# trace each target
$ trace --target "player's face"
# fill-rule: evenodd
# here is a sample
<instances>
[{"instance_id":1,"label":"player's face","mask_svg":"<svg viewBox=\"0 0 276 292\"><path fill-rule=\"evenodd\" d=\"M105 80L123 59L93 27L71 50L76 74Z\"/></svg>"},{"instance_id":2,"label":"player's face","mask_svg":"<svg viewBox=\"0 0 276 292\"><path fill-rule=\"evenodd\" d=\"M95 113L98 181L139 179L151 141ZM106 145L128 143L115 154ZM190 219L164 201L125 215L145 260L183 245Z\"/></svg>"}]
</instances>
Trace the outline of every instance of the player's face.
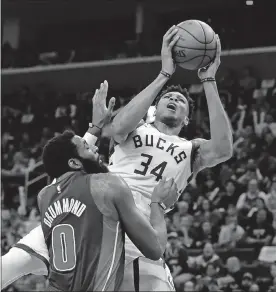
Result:
<instances>
[{"instance_id":1,"label":"player's face","mask_svg":"<svg viewBox=\"0 0 276 292\"><path fill-rule=\"evenodd\" d=\"M76 145L78 154L79 156L79 160L82 162L83 168L87 173L93 173L108 172L108 170L104 165L100 159L100 157L98 153L98 148L95 146L89 147L89 146L85 140L79 136L75 135L72 140L72 142Z\"/></svg>"},{"instance_id":2,"label":"player's face","mask_svg":"<svg viewBox=\"0 0 276 292\"><path fill-rule=\"evenodd\" d=\"M168 92L161 97L158 103L156 111L156 119L166 124L171 123L172 126L176 127L180 125L184 126L184 122L185 118L187 118L189 114L189 106L188 101L185 96L178 92Z\"/></svg>"}]
</instances>

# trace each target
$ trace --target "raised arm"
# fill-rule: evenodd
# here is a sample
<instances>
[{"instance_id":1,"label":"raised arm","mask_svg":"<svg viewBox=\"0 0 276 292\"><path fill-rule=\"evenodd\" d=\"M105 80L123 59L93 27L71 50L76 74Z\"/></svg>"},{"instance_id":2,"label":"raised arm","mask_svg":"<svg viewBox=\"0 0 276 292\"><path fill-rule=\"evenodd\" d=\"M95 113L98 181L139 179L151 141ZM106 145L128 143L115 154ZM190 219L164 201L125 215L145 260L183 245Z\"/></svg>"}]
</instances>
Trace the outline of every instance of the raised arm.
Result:
<instances>
[{"instance_id":1,"label":"raised arm","mask_svg":"<svg viewBox=\"0 0 276 292\"><path fill-rule=\"evenodd\" d=\"M215 75L220 63L220 58L221 48L219 39L217 35L217 52L215 60L207 69L205 68L200 69L198 73L199 77L203 83L205 93L207 101L209 114L211 138L210 140L200 139L195 139L194 142L198 147L198 154L196 157L193 167L194 174L207 167L212 167L231 158L233 150L233 140L230 122L221 102L218 92L215 80Z\"/></svg>"},{"instance_id":2,"label":"raised arm","mask_svg":"<svg viewBox=\"0 0 276 292\"><path fill-rule=\"evenodd\" d=\"M121 143L127 138L128 134L132 132L136 128L138 124L143 118L146 114L149 108L161 90L172 75L175 70L175 66L172 57L172 48L176 42L180 38L176 34L178 30L173 25L166 33L163 38L163 41L161 53L162 61L162 70L155 80L129 102L115 117L112 124L112 135L114 139L117 143Z\"/></svg>"},{"instance_id":3,"label":"raised arm","mask_svg":"<svg viewBox=\"0 0 276 292\"><path fill-rule=\"evenodd\" d=\"M92 100L93 104L92 115L92 123L89 124L89 127L87 131L84 136L84 138L90 147L91 147L96 144L97 140L101 135L103 127L104 127L109 124L112 116L113 110L115 103L115 99L116 98L112 97L109 102L108 107L106 105L106 101L108 90L108 82L105 80L102 84L101 82L100 88L96 90Z\"/></svg>"},{"instance_id":4,"label":"raised arm","mask_svg":"<svg viewBox=\"0 0 276 292\"><path fill-rule=\"evenodd\" d=\"M157 260L161 257L165 250L167 241L167 235L166 224L164 218L164 209L157 202L165 202L169 207L177 201L177 187L172 179L166 182L162 180L154 190L152 197L150 221L137 209L131 191L125 183L121 182L122 185L121 190L117 191L114 197L114 203L126 232L129 237L141 252L148 258L153 260Z\"/></svg>"}]
</instances>

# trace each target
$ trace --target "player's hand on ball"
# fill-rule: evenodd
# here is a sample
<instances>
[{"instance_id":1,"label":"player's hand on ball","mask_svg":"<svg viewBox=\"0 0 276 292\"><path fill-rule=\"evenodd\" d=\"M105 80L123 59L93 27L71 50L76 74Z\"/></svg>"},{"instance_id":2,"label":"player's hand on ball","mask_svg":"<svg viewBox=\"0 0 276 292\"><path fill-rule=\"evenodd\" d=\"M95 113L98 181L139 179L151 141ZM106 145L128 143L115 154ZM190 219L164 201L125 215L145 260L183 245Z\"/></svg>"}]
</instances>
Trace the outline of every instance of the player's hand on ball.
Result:
<instances>
[{"instance_id":1,"label":"player's hand on ball","mask_svg":"<svg viewBox=\"0 0 276 292\"><path fill-rule=\"evenodd\" d=\"M217 45L216 50L216 56L213 62L212 62L207 66L199 69L198 71L198 75L200 79L211 78L215 78L216 73L219 67L221 62L220 58L221 54L221 45L220 40L218 35L216 35L216 41Z\"/></svg>"},{"instance_id":2,"label":"player's hand on ball","mask_svg":"<svg viewBox=\"0 0 276 292\"><path fill-rule=\"evenodd\" d=\"M92 124L100 128L102 128L107 124L110 122L112 116L113 110L115 103L115 99L116 98L112 97L109 102L108 107L106 105L106 101L108 89L108 82L104 80L104 83L101 83L100 88L96 90L92 101L93 101L92 123Z\"/></svg>"},{"instance_id":3,"label":"player's hand on ball","mask_svg":"<svg viewBox=\"0 0 276 292\"><path fill-rule=\"evenodd\" d=\"M167 32L166 32L163 38L162 48L161 50L162 66L162 70L171 75L174 73L175 69L175 64L172 57L172 49L176 42L178 41L179 37L177 34L178 30L174 24Z\"/></svg>"},{"instance_id":4,"label":"player's hand on ball","mask_svg":"<svg viewBox=\"0 0 276 292\"><path fill-rule=\"evenodd\" d=\"M166 181L163 178L159 183L155 188L152 195L152 202L163 202L167 207L168 208L172 207L176 202L178 199L178 191L177 186L174 180L172 178Z\"/></svg>"}]
</instances>

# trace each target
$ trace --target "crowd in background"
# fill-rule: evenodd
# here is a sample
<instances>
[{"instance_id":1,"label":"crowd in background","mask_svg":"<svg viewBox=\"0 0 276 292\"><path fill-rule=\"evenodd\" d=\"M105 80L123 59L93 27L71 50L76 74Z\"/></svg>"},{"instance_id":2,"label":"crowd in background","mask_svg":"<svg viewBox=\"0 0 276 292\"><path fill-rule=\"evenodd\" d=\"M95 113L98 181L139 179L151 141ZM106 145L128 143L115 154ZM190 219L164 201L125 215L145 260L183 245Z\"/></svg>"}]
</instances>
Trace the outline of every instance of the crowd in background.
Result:
<instances>
[{"instance_id":1,"label":"crowd in background","mask_svg":"<svg viewBox=\"0 0 276 292\"><path fill-rule=\"evenodd\" d=\"M165 259L172 273L178 291L243 291L247 292L266 291L276 291L276 257L273 264L257 260L264 246L276 246L276 80L263 80L254 74L250 68L244 68L237 72L228 71L217 79L220 95L232 125L234 140L234 155L230 160L216 167L200 172L183 193L175 209L169 213L166 219L168 230L168 244L165 254ZM24 187L26 173L32 172L36 163L41 160L42 149L48 139L65 129L71 129L82 136L91 120L92 108L92 93L74 93L67 95L52 91L48 87L33 88L23 87L2 98L2 151L1 155L2 165L1 199L2 203L2 255L6 253L10 247L39 222L39 216L36 203L36 189L30 189L27 199ZM210 138L207 105L201 85L194 85L189 88L191 95L196 102L196 109L191 125L180 134L191 139L197 137ZM45 282L44 277L25 277L9 288L9 291L21 290L25 286L29 290L40 290ZM136 93L128 89L111 95L117 96L115 113ZM102 157L108 164L109 138L104 136L99 145Z\"/></svg>"},{"instance_id":2,"label":"crowd in background","mask_svg":"<svg viewBox=\"0 0 276 292\"><path fill-rule=\"evenodd\" d=\"M193 12L185 4L182 9L176 10L171 9L165 12L155 11L149 11L145 8L143 20L140 28L137 28L136 14L121 15L114 19L94 19L77 22L73 20L53 24L49 18L49 23L40 26L35 22L27 26L34 38L20 39L18 47L12 47L9 42L2 43L2 68L18 68L31 67L40 65L57 64L126 58L134 57L159 55L162 37L165 31L174 24L190 19L199 19L210 25L219 36L224 50L242 48L262 47L275 45L274 15L272 1L255 1L254 5L248 7L242 0L227 9L223 7L213 7L209 9L205 9L198 7ZM235 14L235 21L232 20ZM263 19L257 22L256 19Z\"/></svg>"}]
</instances>

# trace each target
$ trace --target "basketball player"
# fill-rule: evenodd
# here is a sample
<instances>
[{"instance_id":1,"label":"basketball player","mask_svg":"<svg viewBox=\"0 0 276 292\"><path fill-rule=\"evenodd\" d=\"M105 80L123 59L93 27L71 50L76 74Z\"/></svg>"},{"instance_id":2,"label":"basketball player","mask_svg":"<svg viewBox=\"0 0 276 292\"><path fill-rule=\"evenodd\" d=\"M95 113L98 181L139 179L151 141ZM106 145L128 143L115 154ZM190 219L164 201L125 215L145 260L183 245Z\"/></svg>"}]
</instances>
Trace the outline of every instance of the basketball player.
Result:
<instances>
[{"instance_id":1,"label":"basketball player","mask_svg":"<svg viewBox=\"0 0 276 292\"><path fill-rule=\"evenodd\" d=\"M109 174L107 168L102 164L98 162L99 155L94 148L89 148L85 140L72 132L67 131L50 140L43 149L43 162L48 176L57 178L52 184L44 188L38 195L38 204L41 214L41 222L43 234L49 251L49 291L119 291L123 279L125 254L124 249L124 236L122 227L144 255L157 261L164 253L167 240L166 227L163 208L161 206L164 200L173 204L177 201L177 189L172 179L166 182L163 180L155 189L152 197L150 221L136 208L131 191L123 180L115 175ZM8 257L3 263L3 275L5 279L6 270L14 268ZM19 251L18 258L21 256Z\"/></svg>"},{"instance_id":2,"label":"basketball player","mask_svg":"<svg viewBox=\"0 0 276 292\"><path fill-rule=\"evenodd\" d=\"M210 140L200 139L189 141L178 136L182 128L188 126L192 111L192 101L187 91L179 86L172 86L162 91L163 87L173 74L175 70L171 49L178 39L176 27L172 27L164 36L161 54L162 58L162 70L155 80L146 88L135 97L116 115L112 124L113 138L117 144L114 149L109 170L120 175L131 188L137 206L143 213L149 216L150 210L148 206L154 186L164 177L175 179L180 195L186 187L190 179L203 169L214 166L229 159L232 155L232 136L230 124L219 97L215 79L215 75L220 63L221 46L218 36L216 57L214 61L209 67L200 69L198 75L203 85L208 105L211 136ZM158 266L161 262L156 262L145 259L127 237L126 240L126 259L125 276L123 284L123 291L167 291L175 289L170 287L168 279L164 278L164 273L158 272ZM156 99L156 105L155 120L153 124L147 124L139 125L142 118L146 115L149 108Z\"/></svg>"},{"instance_id":3,"label":"basketball player","mask_svg":"<svg viewBox=\"0 0 276 292\"><path fill-rule=\"evenodd\" d=\"M115 118L112 124L113 137L117 144L114 149L109 169L120 174L131 188L136 204L141 211L149 217L150 212L149 205L153 189L160 179L174 177L180 194L185 188L189 180L201 170L207 167L212 167L232 157L232 135L230 125L218 94L215 79L215 75L220 63L220 55L221 51L219 38L217 36L217 52L215 60L209 67L199 70L198 74L204 86L209 111L211 134L211 140L199 139L188 141L177 136L182 128L187 126L192 112L192 102L187 91L177 87L170 87L165 90L161 91L174 72L175 68L171 50L178 38L176 28L172 27L164 36L161 54L162 58L162 70L156 79L123 108ZM170 291L174 290L170 274L162 260L152 261L142 256L128 238L126 244L126 265L123 289L130 291ZM139 123L146 114L148 109L157 96L155 119L153 124ZM95 141L90 129L85 137L89 144ZM100 110L94 112L105 113L105 99L99 106ZM165 203L164 209L170 208ZM39 251L40 247L35 248Z\"/></svg>"}]
</instances>

